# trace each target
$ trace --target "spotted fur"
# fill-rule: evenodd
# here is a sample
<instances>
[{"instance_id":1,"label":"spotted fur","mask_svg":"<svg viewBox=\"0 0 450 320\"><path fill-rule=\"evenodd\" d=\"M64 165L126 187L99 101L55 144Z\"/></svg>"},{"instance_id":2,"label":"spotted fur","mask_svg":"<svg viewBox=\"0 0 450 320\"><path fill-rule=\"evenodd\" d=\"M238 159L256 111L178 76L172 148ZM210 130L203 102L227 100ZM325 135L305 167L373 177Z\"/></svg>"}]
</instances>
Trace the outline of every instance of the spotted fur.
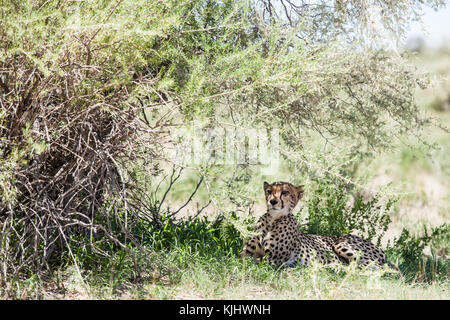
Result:
<instances>
[{"instance_id":1,"label":"spotted fur","mask_svg":"<svg viewBox=\"0 0 450 320\"><path fill-rule=\"evenodd\" d=\"M266 258L273 263L291 266L298 264L308 265L313 258L323 263L328 263L340 261L346 263L358 258L357 262L362 265L372 264L376 266L382 266L386 261L386 256L384 252L367 240L352 234L341 236L325 236L301 233L298 229L297 221L292 211L303 195L303 186L296 187L288 182L277 182L270 184L264 181L264 189L268 210L258 221L255 230L256 235L250 238L244 246L241 256L251 256L259 260Z\"/></svg>"}]
</instances>

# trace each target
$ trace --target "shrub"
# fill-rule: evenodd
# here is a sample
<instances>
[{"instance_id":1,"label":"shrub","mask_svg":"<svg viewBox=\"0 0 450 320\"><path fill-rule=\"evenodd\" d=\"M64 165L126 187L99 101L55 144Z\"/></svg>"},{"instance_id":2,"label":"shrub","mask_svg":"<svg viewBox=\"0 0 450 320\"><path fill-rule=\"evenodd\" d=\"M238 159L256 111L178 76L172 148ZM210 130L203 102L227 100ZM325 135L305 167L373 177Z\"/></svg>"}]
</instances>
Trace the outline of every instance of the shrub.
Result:
<instances>
[{"instance_id":1,"label":"shrub","mask_svg":"<svg viewBox=\"0 0 450 320\"><path fill-rule=\"evenodd\" d=\"M390 147L393 138L406 131L418 132L428 120L421 117L412 98L415 86L424 82L405 62L402 57L369 48L363 50L352 41L329 42L330 36L341 34L352 40L357 33L344 27L352 22L359 26L366 25L371 12L358 1L350 1L347 6L318 6L308 3L309 10L294 10L295 14L284 19L275 14L269 1L156 1L138 0L100 1L14 0L1 2L0 48L0 270L3 281L12 275L38 273L45 269L51 270L50 261L58 260L67 253L73 258L72 244L101 251L96 239L132 252L128 247L141 248L138 231L147 211L143 213L141 198L148 192L141 186L155 183L152 174L159 169L157 162L167 160L166 150L172 145L171 130L197 120L206 120L208 126L232 125L271 128L279 125L290 151L299 151L312 130L326 139L354 140L353 149L363 153ZM418 6L422 1L380 1L385 18L405 22L404 17L417 17L414 4ZM331 32L321 39L317 38L317 25ZM440 1L424 1L429 6L439 6ZM203 174L209 165L203 164L197 170ZM221 192L221 198L228 197L228 192ZM75 239L89 239L86 244Z\"/></svg>"},{"instance_id":2,"label":"shrub","mask_svg":"<svg viewBox=\"0 0 450 320\"><path fill-rule=\"evenodd\" d=\"M429 282L437 280L448 279L448 271L450 267L450 262L447 257L447 254L450 246L449 235L450 224L444 224L440 226L432 228L430 233L425 226L422 235L412 235L409 230L403 229L401 235L388 244L386 252L390 261L396 262L403 275L405 275L407 281L425 281ZM429 245L431 252L431 256L425 254L424 249Z\"/></svg>"},{"instance_id":3,"label":"shrub","mask_svg":"<svg viewBox=\"0 0 450 320\"><path fill-rule=\"evenodd\" d=\"M365 199L361 193L355 191L355 187L340 180L334 179L330 180L320 179L316 183L316 188L311 191L306 205L307 213L306 221L301 228L303 232L324 235L336 236L351 233L358 233L370 240L374 239L379 246L381 240L391 221L390 217L396 199L391 198L383 203L380 198L380 194L375 194L369 199Z\"/></svg>"},{"instance_id":4,"label":"shrub","mask_svg":"<svg viewBox=\"0 0 450 320\"><path fill-rule=\"evenodd\" d=\"M1 5L0 97L1 106L0 119L0 222L2 227L0 237L0 268L3 281L13 275L39 272L49 268L49 261L61 256L80 233L90 235L90 241L82 245L95 245L94 236L104 235L116 244L126 248L127 244L120 241L106 223L96 223L113 219L120 220L127 239L133 241L133 237L126 228L133 223L133 216L119 216L118 211L104 211L105 200L113 201L116 207L126 207L128 199L124 163L144 157L153 149L155 134L145 128L138 116L143 108L130 105L137 83L148 75L138 57L146 43L137 39L113 38L112 30L91 29L91 23L108 22L108 13L113 14L114 7L84 2L77 6L57 1L10 1ZM148 144L146 150L135 148L138 141ZM141 44L140 50L129 50L125 48Z\"/></svg>"}]
</instances>

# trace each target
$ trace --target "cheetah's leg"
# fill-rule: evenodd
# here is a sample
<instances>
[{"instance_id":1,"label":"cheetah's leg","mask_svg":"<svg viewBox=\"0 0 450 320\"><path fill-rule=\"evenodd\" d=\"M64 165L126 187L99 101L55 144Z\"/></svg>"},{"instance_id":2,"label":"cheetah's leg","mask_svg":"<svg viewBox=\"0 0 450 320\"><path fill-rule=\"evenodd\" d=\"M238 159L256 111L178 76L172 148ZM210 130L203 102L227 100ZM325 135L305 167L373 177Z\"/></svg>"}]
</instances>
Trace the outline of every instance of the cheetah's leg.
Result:
<instances>
[{"instance_id":1,"label":"cheetah's leg","mask_svg":"<svg viewBox=\"0 0 450 320\"><path fill-rule=\"evenodd\" d=\"M251 256L257 259L260 259L264 257L264 251L261 246L261 243L260 236L255 236L251 238L250 238L244 246L243 251L239 254L242 256Z\"/></svg>"},{"instance_id":2,"label":"cheetah's leg","mask_svg":"<svg viewBox=\"0 0 450 320\"><path fill-rule=\"evenodd\" d=\"M358 263L361 265L366 266L371 263L375 263L375 265L380 266L385 262L385 254L382 250L378 248L369 241L352 235L351 237L341 239L334 243L332 246L333 251L335 252L340 260L344 262L349 263L355 259L359 255Z\"/></svg>"}]
</instances>

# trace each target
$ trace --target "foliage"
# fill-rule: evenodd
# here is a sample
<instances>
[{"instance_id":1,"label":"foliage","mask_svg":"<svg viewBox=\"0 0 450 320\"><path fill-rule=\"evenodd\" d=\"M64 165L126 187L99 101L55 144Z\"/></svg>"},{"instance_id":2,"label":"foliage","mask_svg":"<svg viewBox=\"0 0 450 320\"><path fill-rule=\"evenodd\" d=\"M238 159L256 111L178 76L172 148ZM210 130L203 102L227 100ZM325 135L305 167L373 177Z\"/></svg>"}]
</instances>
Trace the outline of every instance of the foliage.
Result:
<instances>
[{"instance_id":1,"label":"foliage","mask_svg":"<svg viewBox=\"0 0 450 320\"><path fill-rule=\"evenodd\" d=\"M307 215L306 222L302 227L302 231L309 233L334 236L352 233L358 233L368 239L373 241L376 236L376 243L380 246L381 239L386 231L391 221L392 208L396 201L394 198L390 198L384 203L380 201L380 194L375 194L369 199L364 199L363 194L356 192L352 197L351 186L342 182L334 181L318 180L316 189L311 190L311 194L306 205L307 209Z\"/></svg>"},{"instance_id":2,"label":"foliage","mask_svg":"<svg viewBox=\"0 0 450 320\"><path fill-rule=\"evenodd\" d=\"M449 237L450 224L444 224L440 226L432 228L430 233L424 226L423 235L419 236L411 235L407 229L403 229L399 238L394 240L392 244L388 244L386 251L391 261L396 261L399 268L405 276L407 280L424 281L430 282L439 279L445 279L449 276L448 271L450 266L450 262L447 257L448 251L450 246ZM423 250L430 245L431 252L431 256L427 256Z\"/></svg>"},{"instance_id":3,"label":"foliage","mask_svg":"<svg viewBox=\"0 0 450 320\"><path fill-rule=\"evenodd\" d=\"M421 19L420 10L427 6L437 8L444 6L445 1L433 0L418 1L412 0L400 0L395 2L385 1L370 1L372 2L354 0L340 1L319 0L313 1L292 1L286 0L274 1L268 0L258 2L264 9L263 17L267 20L280 20L289 25L302 24L304 29L300 36L317 41L329 41L340 37L350 42L371 40L372 44L386 43L387 39L393 41L402 37L407 30L410 21L416 21Z\"/></svg>"},{"instance_id":4,"label":"foliage","mask_svg":"<svg viewBox=\"0 0 450 320\"><path fill-rule=\"evenodd\" d=\"M175 221L164 216L161 218L161 227L156 228L154 224L149 225L147 230L149 237L144 243L157 250L164 250L183 249L191 252L195 252L201 255L205 255L209 254L221 256L237 256L242 248L243 242L240 233L230 224L220 219L211 222L207 217Z\"/></svg>"},{"instance_id":5,"label":"foliage","mask_svg":"<svg viewBox=\"0 0 450 320\"><path fill-rule=\"evenodd\" d=\"M75 248L92 250L113 257L104 245L126 251L135 262L135 249L144 253L141 231L143 220L157 221L153 211L144 212L147 187L156 185L153 174L160 170L158 161L167 160L166 150L172 145L171 130L203 119L207 126L222 126L226 123L239 127L269 128L280 127L286 148L282 152L300 153L312 132L319 133L327 143L335 138L352 145L351 152L364 154L389 148L393 139L406 131L416 133L429 121L418 113L411 92L422 79L400 56L341 39L354 39L350 25L367 25L369 10L358 1L336 2L331 7L319 2L303 2L302 8L285 1L281 5L289 5L294 15L283 18L276 15L271 1L164 1L132 0L103 1L11 0L0 3L0 230L0 269L2 282L15 275L40 273L52 269L52 262L68 256L76 263ZM422 5L439 6L441 1L380 1L374 5L384 10L383 21L404 21L419 14L413 9ZM221 172L203 164L196 170L202 175L211 175L204 183L212 190L211 180L220 180ZM229 194L225 188L219 195L223 203ZM170 232L179 233L164 221ZM194 225L184 226L198 231Z\"/></svg>"}]
</instances>

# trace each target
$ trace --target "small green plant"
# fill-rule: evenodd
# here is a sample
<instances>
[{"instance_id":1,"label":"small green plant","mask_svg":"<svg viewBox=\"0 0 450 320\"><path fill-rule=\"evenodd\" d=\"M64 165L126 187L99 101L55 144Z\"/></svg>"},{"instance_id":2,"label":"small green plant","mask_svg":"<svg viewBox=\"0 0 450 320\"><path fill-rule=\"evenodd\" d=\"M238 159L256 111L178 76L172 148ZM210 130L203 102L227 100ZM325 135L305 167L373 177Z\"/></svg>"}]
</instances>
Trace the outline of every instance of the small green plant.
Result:
<instances>
[{"instance_id":1,"label":"small green plant","mask_svg":"<svg viewBox=\"0 0 450 320\"><path fill-rule=\"evenodd\" d=\"M310 197L307 203L307 208L308 214L306 222L301 228L303 232L324 235L335 236L344 235L353 232L360 233L370 240L376 238L378 246L391 221L390 214L397 199L391 198L384 203L380 202L380 195L376 194L368 200L364 200L363 196L357 192L353 199L353 204L350 204L351 196L351 186L341 181L329 181L319 180L316 188L312 190Z\"/></svg>"},{"instance_id":2,"label":"small green plant","mask_svg":"<svg viewBox=\"0 0 450 320\"><path fill-rule=\"evenodd\" d=\"M440 280L448 279L450 267L450 261L447 259L446 254L450 246L449 235L450 224L444 224L434 228L429 231L424 227L422 236L412 235L409 230L403 229L399 238L388 244L386 252L390 260L396 262L400 270L405 277L407 281L430 282ZM424 249L429 245L432 256L424 254Z\"/></svg>"},{"instance_id":3,"label":"small green plant","mask_svg":"<svg viewBox=\"0 0 450 320\"><path fill-rule=\"evenodd\" d=\"M186 220L176 220L163 215L159 224L149 224L147 229L149 236L145 242L145 244L157 250L170 250L176 248L182 248L191 252L196 252L202 255L214 253L218 255L237 255L242 248L242 239L238 230L231 224L220 218L210 222L207 217L197 218L190 218Z\"/></svg>"}]
</instances>

